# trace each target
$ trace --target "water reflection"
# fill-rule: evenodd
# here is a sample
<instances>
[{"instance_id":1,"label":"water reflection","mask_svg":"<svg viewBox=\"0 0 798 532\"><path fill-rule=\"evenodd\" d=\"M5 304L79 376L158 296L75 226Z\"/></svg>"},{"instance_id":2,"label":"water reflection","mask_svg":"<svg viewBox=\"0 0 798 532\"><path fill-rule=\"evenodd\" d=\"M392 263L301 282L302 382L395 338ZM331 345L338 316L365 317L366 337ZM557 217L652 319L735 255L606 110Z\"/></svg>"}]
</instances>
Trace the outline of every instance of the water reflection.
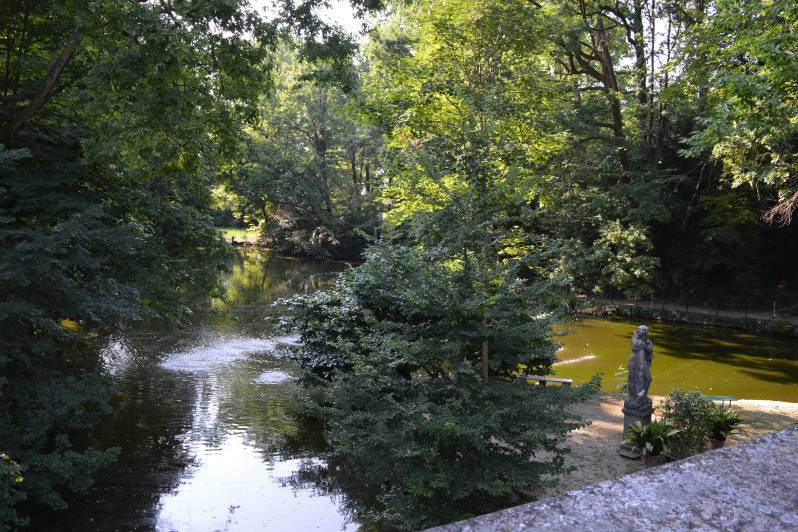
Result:
<instances>
[{"instance_id":1,"label":"water reflection","mask_svg":"<svg viewBox=\"0 0 798 532\"><path fill-rule=\"evenodd\" d=\"M302 460L297 459L266 462L256 447L247 442L244 434L229 434L218 449L200 447L195 450L203 465L197 469L195 474L187 478L173 492L162 497L156 525L157 529L166 531L209 530L258 530L281 531L326 530L356 530L358 525L342 523L337 501L329 497L321 497L311 489L296 489L284 483L281 478L290 475L300 467Z\"/></svg>"},{"instance_id":2,"label":"water reflection","mask_svg":"<svg viewBox=\"0 0 798 532\"><path fill-rule=\"evenodd\" d=\"M164 330L157 322L129 330L107 341L100 352L107 369L118 378L120 386L115 415L91 437L97 446L118 446L121 450L120 461L102 475L88 494L70 502L69 513L42 517L32 525L37 530L192 530L348 530L358 528L347 517L336 495L288 482L305 463L320 463L312 449L318 448L318 433L311 435L308 445L303 440L308 434L299 431L292 410L298 388L293 384L292 367L275 352L277 346L293 339L269 336L269 305L279 298L325 287L344 266L272 259L257 250L243 250L223 279L227 291L224 297L197 301L196 310L177 330Z\"/></svg>"},{"instance_id":3,"label":"water reflection","mask_svg":"<svg viewBox=\"0 0 798 532\"><path fill-rule=\"evenodd\" d=\"M187 350L169 355L161 364L163 368L174 371L198 372L210 370L217 366L221 366L236 361L248 358L254 354L266 352L275 352L279 345L293 342L293 338L286 337L271 339L249 338L219 337L206 344L194 346Z\"/></svg>"}]
</instances>

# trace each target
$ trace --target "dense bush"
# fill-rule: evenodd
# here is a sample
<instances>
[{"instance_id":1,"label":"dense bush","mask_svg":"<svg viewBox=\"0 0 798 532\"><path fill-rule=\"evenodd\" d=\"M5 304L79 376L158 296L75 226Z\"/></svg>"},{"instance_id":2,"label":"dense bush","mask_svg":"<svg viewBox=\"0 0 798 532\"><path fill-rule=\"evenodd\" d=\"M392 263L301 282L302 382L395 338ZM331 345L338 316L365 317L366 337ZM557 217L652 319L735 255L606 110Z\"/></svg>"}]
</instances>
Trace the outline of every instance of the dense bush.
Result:
<instances>
[{"instance_id":1,"label":"dense bush","mask_svg":"<svg viewBox=\"0 0 798 532\"><path fill-rule=\"evenodd\" d=\"M5 453L0 452L0 524L4 524L7 526L17 526L25 524L25 520L18 517L13 507L25 498L24 490L23 492L19 485L24 481L20 466Z\"/></svg>"},{"instance_id":2,"label":"dense bush","mask_svg":"<svg viewBox=\"0 0 798 532\"><path fill-rule=\"evenodd\" d=\"M572 388L542 388L515 384L511 377L520 362L540 373L549 373L555 348L549 337L552 316L533 300L534 289L511 283L498 290L488 311L489 327L484 326L481 312L462 290L462 275L430 259L417 249L395 246L379 246L369 252L367 263L343 275L332 291L291 300L284 326L299 332L300 340L290 354L305 369L306 383L321 384L321 400L310 409L325 422L330 462L343 470L356 471L367 492L378 493L381 506L375 510L379 524L416 529L491 511L528 499L534 490L553 481L554 476L567 470L562 443L566 433L585 424L566 408L594 392L598 383ZM490 348L490 378L486 379L480 373L482 346L486 340Z\"/></svg>"},{"instance_id":3,"label":"dense bush","mask_svg":"<svg viewBox=\"0 0 798 532\"><path fill-rule=\"evenodd\" d=\"M713 411L713 402L705 400L701 393L694 391L685 391L677 388L671 391L659 407L663 419L673 425L680 432L671 439L669 446L669 451L672 456L680 458L700 453L706 451L706 440L709 429Z\"/></svg>"}]
</instances>

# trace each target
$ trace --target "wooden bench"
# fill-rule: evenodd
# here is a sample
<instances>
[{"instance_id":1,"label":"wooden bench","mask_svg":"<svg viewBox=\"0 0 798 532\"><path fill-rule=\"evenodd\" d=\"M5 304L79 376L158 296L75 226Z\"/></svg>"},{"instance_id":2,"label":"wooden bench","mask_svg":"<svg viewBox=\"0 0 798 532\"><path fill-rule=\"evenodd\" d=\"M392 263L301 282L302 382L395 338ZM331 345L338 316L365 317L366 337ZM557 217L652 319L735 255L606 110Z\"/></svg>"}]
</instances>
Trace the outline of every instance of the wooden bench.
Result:
<instances>
[{"instance_id":1,"label":"wooden bench","mask_svg":"<svg viewBox=\"0 0 798 532\"><path fill-rule=\"evenodd\" d=\"M531 381L537 381L539 386L546 386L547 383L551 382L555 383L559 383L563 386L569 386L573 383L573 379L550 377L546 376L528 375L519 375L516 381L520 384L527 384Z\"/></svg>"},{"instance_id":2,"label":"wooden bench","mask_svg":"<svg viewBox=\"0 0 798 532\"><path fill-rule=\"evenodd\" d=\"M736 397L730 396L708 395L704 395L703 398L709 401L719 401L721 404L721 406L724 406L724 402L729 402L728 406L731 407L731 402L736 401Z\"/></svg>"}]
</instances>

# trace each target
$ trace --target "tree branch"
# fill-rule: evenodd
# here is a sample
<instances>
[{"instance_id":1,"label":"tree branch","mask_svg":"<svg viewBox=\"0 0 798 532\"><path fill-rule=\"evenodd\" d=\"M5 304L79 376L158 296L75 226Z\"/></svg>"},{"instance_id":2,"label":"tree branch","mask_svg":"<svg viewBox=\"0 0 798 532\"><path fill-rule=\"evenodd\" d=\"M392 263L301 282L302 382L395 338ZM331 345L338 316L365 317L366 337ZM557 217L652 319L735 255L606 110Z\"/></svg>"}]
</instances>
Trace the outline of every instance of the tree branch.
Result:
<instances>
[{"instance_id":1,"label":"tree branch","mask_svg":"<svg viewBox=\"0 0 798 532\"><path fill-rule=\"evenodd\" d=\"M14 137L27 121L47 103L64 69L76 52L83 38L82 30L76 30L72 35L60 55L55 59L39 89L32 97L28 106L19 111L0 131L0 138L7 144L11 144Z\"/></svg>"},{"instance_id":2,"label":"tree branch","mask_svg":"<svg viewBox=\"0 0 798 532\"><path fill-rule=\"evenodd\" d=\"M790 224L794 213L798 206L798 190L792 196L780 202L775 206L770 209L763 215L763 219L770 224L776 222L781 226L786 226Z\"/></svg>"}]
</instances>

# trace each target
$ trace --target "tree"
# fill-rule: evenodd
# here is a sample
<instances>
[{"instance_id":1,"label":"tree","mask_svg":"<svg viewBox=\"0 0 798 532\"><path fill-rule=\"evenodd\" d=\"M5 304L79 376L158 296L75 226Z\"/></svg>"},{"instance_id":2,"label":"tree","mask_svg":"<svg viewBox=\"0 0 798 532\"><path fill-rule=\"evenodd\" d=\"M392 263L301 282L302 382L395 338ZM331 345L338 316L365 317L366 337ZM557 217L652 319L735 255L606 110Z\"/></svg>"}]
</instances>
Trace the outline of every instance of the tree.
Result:
<instances>
[{"instance_id":1,"label":"tree","mask_svg":"<svg viewBox=\"0 0 798 532\"><path fill-rule=\"evenodd\" d=\"M244 0L124 0L74 1L26 0L0 5L0 349L0 438L3 454L0 524L25 522L14 507L26 496L25 513L42 505L63 509L65 492L86 490L95 471L114 458L115 451L91 448L90 427L111 408L108 401L113 385L90 341L128 321L150 318L173 322L180 319L188 292L213 288L227 254L209 215L211 187L241 154L244 129L258 118L260 98L272 88L272 60L281 35L298 35L302 54L315 62L314 76L334 75L336 66L348 62L354 47L352 37L320 21L313 10L320 2L276 2L278 15L265 21ZM360 0L353 2L363 12L381 7L380 1Z\"/></svg>"},{"instance_id":2,"label":"tree","mask_svg":"<svg viewBox=\"0 0 798 532\"><path fill-rule=\"evenodd\" d=\"M309 256L331 256L343 258L357 258L365 245L365 238L373 234L377 223L377 207L374 203L374 192L377 188L376 163L381 143L377 128L360 123L355 114L360 93L358 86L347 92L337 83L312 79L312 65L302 62L290 43L284 46L276 76L276 91L262 103L263 120L249 134L243 160L232 169L222 186L231 193L232 208L250 223L259 225L268 244L279 252ZM357 81L358 73L354 64L348 67Z\"/></svg>"},{"instance_id":3,"label":"tree","mask_svg":"<svg viewBox=\"0 0 798 532\"><path fill-rule=\"evenodd\" d=\"M541 126L549 116L529 115L529 100L536 97L547 103L545 91L523 91L547 80L534 58L511 54L519 49L534 53L538 16L531 7L514 2L444 2L433 2L412 13L409 26L418 29L411 50L386 46L374 53L385 54L369 75L380 90L386 82L395 90L384 95L367 82L368 106L379 114L374 118L390 125L387 176L391 182L384 195L391 208L387 214L386 241L369 250L366 263L343 276L333 291L289 300L285 326L300 333L300 341L291 353L305 370L305 383L320 387L321 402L310 409L325 421L331 468L360 470L368 490L379 493L378 522L409 528L424 527L496 509L528 497L530 492L565 470L563 440L566 433L584 423L568 411L568 405L588 396L596 385L548 391L516 384L513 377L521 367L538 374L550 373L556 356L550 330L563 303L563 279L548 267L547 254L553 252L541 235L524 231L540 215L534 207L546 179L540 175L558 132L547 133Z\"/></svg>"},{"instance_id":4,"label":"tree","mask_svg":"<svg viewBox=\"0 0 798 532\"><path fill-rule=\"evenodd\" d=\"M796 148L798 137L798 93L794 81L798 72L798 62L793 51L798 45L794 30L798 17L798 10L792 2L753 1L740 3L720 0L715 3L715 13L694 29L699 51L710 60L691 65L694 74L707 80L707 109L700 118L698 128L688 140L691 147L684 153L695 156L706 150L723 163L723 170L735 187L745 185L756 187L763 186L766 194L775 200L775 204L764 214L767 221L788 225L798 204L798 167L796 163Z\"/></svg>"},{"instance_id":5,"label":"tree","mask_svg":"<svg viewBox=\"0 0 798 532\"><path fill-rule=\"evenodd\" d=\"M25 522L24 514L42 507L63 508L65 492L86 490L95 472L115 458L116 450L92 448L89 430L110 410L109 397L114 386L91 342L95 335L107 333L125 321L153 318L179 320L187 290L212 287L227 254L206 212L209 197L208 184L218 166L238 151L241 126L253 117L257 96L270 85L269 69L265 67L278 29L238 2L207 0L180 3L127 1L59 2L29 1L2 4L0 89L0 203L0 439L4 454L0 525ZM6 480L9 463L20 471L9 489Z\"/></svg>"},{"instance_id":6,"label":"tree","mask_svg":"<svg viewBox=\"0 0 798 532\"><path fill-rule=\"evenodd\" d=\"M547 373L554 359L554 344L549 340L553 316L541 302L544 296L516 280L494 288L491 301L484 300L484 288L475 287L473 277L465 281L463 273L416 246L386 244L370 249L366 263L344 275L331 291L290 300L285 327L299 332L300 340L292 355L305 370L305 383L318 391L319 403L309 405L309 413L324 423L330 475L337 476L336 471L358 471L359 489L348 492L361 518L412 530L494 510L525 500L531 491L551 482L551 477L567 470L563 457L568 452L560 445L566 433L584 424L566 408L570 403L587 398L596 385L559 390L520 386L510 378L521 362L532 372ZM357 493L377 494L378 504L357 499ZM489 375L483 375L487 354Z\"/></svg>"}]
</instances>

